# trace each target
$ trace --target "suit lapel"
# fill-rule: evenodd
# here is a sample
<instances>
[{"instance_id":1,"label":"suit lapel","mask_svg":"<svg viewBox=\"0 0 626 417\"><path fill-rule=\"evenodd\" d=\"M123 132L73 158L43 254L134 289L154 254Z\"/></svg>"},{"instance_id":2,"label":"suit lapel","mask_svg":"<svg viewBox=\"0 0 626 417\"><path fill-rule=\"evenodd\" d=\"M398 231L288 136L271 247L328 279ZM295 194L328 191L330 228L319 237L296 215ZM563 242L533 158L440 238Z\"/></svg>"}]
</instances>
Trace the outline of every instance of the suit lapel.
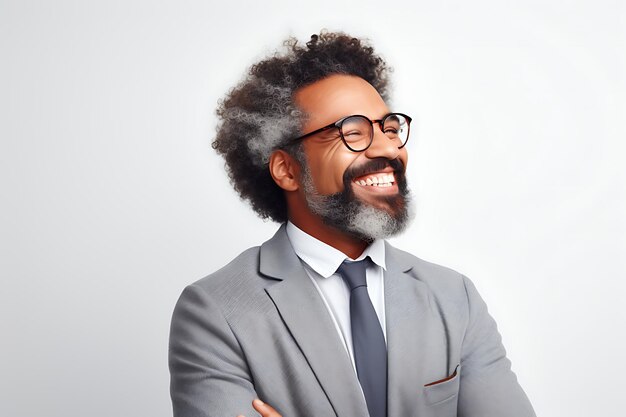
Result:
<instances>
[{"instance_id":1,"label":"suit lapel","mask_svg":"<svg viewBox=\"0 0 626 417\"><path fill-rule=\"evenodd\" d=\"M339 339L335 326L321 297L292 248L283 225L273 238L263 244L260 253L260 273L281 281L265 289L274 303L280 315L312 369L338 417L367 416L367 408L347 352Z\"/></svg>"},{"instance_id":2,"label":"suit lapel","mask_svg":"<svg viewBox=\"0 0 626 417\"><path fill-rule=\"evenodd\" d=\"M387 268L384 286L387 336L388 354L388 416L414 415L415 410L410 405L414 403L422 388L423 380L422 369L429 330L430 319L428 290L426 285L409 274L412 263L408 255L386 244L386 260Z\"/></svg>"}]
</instances>

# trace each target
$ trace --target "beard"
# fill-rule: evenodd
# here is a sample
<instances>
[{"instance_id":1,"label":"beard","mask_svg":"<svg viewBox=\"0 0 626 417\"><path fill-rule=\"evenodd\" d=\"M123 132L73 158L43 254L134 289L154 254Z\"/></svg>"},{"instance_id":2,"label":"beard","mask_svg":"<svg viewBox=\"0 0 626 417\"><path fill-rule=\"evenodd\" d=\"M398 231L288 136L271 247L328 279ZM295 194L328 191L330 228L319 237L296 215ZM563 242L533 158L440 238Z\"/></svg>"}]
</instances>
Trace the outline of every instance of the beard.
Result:
<instances>
[{"instance_id":1,"label":"beard","mask_svg":"<svg viewBox=\"0 0 626 417\"><path fill-rule=\"evenodd\" d=\"M344 190L330 195L321 195L315 187L309 167L306 163L302 164L302 181L308 208L322 219L324 223L361 240L369 242L390 237L404 231L414 216L413 212L403 164L399 159L389 160L385 158L376 158L362 165L346 170L343 176ZM362 200L355 195L352 187L353 179L371 172L379 171L390 166L394 171L394 175L399 191L397 195L391 196L377 196L378 201L386 205L387 209L376 207Z\"/></svg>"}]
</instances>

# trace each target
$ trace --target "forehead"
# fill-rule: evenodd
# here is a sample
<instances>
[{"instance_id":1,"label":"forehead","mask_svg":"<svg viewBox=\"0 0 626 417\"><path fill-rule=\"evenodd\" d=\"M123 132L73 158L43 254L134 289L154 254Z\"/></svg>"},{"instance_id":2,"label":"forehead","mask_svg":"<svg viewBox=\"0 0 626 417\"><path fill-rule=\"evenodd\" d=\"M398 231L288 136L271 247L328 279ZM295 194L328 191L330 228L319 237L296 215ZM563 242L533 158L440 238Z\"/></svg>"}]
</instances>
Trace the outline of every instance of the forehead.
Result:
<instances>
[{"instance_id":1,"label":"forehead","mask_svg":"<svg viewBox=\"0 0 626 417\"><path fill-rule=\"evenodd\" d=\"M300 89L295 93L294 98L297 106L308 115L304 128L311 127L318 127L332 123L346 116L357 114L365 115L371 119L377 119L387 114L389 110L382 98L371 84L359 77L346 75L335 74Z\"/></svg>"}]
</instances>

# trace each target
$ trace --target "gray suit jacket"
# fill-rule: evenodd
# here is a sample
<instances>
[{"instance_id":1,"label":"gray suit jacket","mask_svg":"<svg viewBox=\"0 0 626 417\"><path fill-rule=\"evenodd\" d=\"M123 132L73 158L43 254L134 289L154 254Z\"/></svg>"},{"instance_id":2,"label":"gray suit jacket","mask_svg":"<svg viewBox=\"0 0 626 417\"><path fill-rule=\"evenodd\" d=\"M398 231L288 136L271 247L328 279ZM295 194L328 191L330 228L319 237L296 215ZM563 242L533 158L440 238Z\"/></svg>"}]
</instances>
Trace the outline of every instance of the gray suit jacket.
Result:
<instances>
[{"instance_id":1,"label":"gray suit jacket","mask_svg":"<svg viewBox=\"0 0 626 417\"><path fill-rule=\"evenodd\" d=\"M291 247L283 224L274 237L259 247L248 249L222 269L187 287L182 294L174 310L170 338L169 362L171 375L171 394L175 417L235 417L242 413L247 417L258 415L251 407L251 401L257 397L267 402L285 417L368 417L367 408L349 357L338 336L332 320L320 296ZM388 353L388 417L452 417L530 417L536 414L512 372L495 323L471 281L459 273L424 261L386 244L385 301Z\"/></svg>"}]
</instances>

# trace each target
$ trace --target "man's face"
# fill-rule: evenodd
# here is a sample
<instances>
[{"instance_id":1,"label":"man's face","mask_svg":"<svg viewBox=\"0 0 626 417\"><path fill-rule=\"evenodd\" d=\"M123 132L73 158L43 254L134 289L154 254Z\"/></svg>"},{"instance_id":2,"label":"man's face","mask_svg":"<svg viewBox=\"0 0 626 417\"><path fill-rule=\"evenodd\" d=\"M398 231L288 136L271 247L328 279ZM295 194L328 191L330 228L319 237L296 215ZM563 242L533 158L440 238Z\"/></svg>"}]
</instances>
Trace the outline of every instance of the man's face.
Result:
<instances>
[{"instance_id":1,"label":"man's face","mask_svg":"<svg viewBox=\"0 0 626 417\"><path fill-rule=\"evenodd\" d=\"M398 149L398 142L389 139L374 123L374 137L371 146L363 152L353 152L344 145L337 129L331 129L304 139L303 146L307 164L303 167L302 184L309 209L327 224L365 240L387 237L402 230L408 222L408 192L404 173L408 159L406 148ZM390 111L376 90L364 80L358 77L343 75L334 75L305 87L298 91L295 96L297 105L309 116L303 127L303 133L313 131L350 115L363 115L372 120L380 119Z\"/></svg>"}]
</instances>

